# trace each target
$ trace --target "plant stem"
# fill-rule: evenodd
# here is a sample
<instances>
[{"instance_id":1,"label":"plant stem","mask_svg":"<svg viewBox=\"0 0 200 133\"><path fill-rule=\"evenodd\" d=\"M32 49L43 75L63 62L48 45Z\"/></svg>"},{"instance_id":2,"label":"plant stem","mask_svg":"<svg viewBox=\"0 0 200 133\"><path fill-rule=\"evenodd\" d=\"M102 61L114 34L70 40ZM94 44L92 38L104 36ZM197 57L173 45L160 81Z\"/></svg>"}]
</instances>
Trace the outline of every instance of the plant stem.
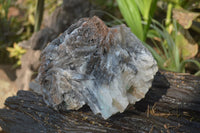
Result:
<instances>
[{"instance_id":1,"label":"plant stem","mask_svg":"<svg viewBox=\"0 0 200 133\"><path fill-rule=\"evenodd\" d=\"M35 17L35 21L34 32L35 32L39 31L41 24L43 16L44 6L44 0L37 0L36 6Z\"/></svg>"},{"instance_id":2,"label":"plant stem","mask_svg":"<svg viewBox=\"0 0 200 133\"><path fill-rule=\"evenodd\" d=\"M168 4L167 13L166 19L165 23L167 31L169 32L169 26L171 22L172 9L173 5L171 2Z\"/></svg>"}]
</instances>

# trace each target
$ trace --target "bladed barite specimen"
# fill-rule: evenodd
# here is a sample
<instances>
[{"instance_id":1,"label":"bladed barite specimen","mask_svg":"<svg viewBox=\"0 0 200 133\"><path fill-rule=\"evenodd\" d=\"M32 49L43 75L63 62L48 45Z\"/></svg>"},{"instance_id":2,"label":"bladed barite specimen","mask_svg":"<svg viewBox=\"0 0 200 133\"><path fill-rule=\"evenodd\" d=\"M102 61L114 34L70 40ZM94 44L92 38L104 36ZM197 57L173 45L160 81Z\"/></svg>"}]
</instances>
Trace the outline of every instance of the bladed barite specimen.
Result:
<instances>
[{"instance_id":1,"label":"bladed barite specimen","mask_svg":"<svg viewBox=\"0 0 200 133\"><path fill-rule=\"evenodd\" d=\"M76 23L71 26L60 36L49 44L43 51L41 55L41 64L37 78L40 84L41 92L46 103L56 109L76 110L81 108L83 105L87 104L95 114L100 113L105 120L117 112L123 112L129 104L133 104L143 98L151 86L154 76L158 69L157 64L151 54L142 44L132 32L124 25L108 28L98 17L94 16L95 17L81 19Z\"/></svg>"}]
</instances>

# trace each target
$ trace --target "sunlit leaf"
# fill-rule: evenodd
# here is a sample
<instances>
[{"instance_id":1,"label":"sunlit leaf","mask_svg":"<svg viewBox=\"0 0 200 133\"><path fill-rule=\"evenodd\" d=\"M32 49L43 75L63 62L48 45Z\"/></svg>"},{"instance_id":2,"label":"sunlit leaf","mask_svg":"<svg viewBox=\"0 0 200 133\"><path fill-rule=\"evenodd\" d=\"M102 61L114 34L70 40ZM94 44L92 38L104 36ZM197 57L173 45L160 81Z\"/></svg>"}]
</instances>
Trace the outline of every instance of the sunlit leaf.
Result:
<instances>
[{"instance_id":1,"label":"sunlit leaf","mask_svg":"<svg viewBox=\"0 0 200 133\"><path fill-rule=\"evenodd\" d=\"M28 17L29 24L30 22L33 26L35 23L35 19L33 15L34 14L30 14Z\"/></svg>"},{"instance_id":2,"label":"sunlit leaf","mask_svg":"<svg viewBox=\"0 0 200 133\"><path fill-rule=\"evenodd\" d=\"M199 15L200 17L200 13L190 12L186 10L182 9L174 9L173 12L173 18L181 25L186 29L189 29L191 27L193 19L194 21Z\"/></svg>"},{"instance_id":3,"label":"sunlit leaf","mask_svg":"<svg viewBox=\"0 0 200 133\"><path fill-rule=\"evenodd\" d=\"M183 59L186 60L184 59L189 59L195 56L198 52L198 45L191 36L187 30L179 28L181 29L178 33L177 37L176 38L176 44L178 47L180 51L180 53Z\"/></svg>"},{"instance_id":4,"label":"sunlit leaf","mask_svg":"<svg viewBox=\"0 0 200 133\"><path fill-rule=\"evenodd\" d=\"M26 50L22 48L16 43L15 44L14 42L13 47L8 47L5 49L9 52L9 56L12 57L16 58L17 60L17 62L14 67L17 66L21 65L21 60L20 62L21 57L26 51Z\"/></svg>"},{"instance_id":5,"label":"sunlit leaf","mask_svg":"<svg viewBox=\"0 0 200 133\"><path fill-rule=\"evenodd\" d=\"M131 29L134 34L141 40L145 39L144 38L143 34L142 19L140 15L139 9L138 8L134 0L117 0L120 10L123 16L126 21L126 22Z\"/></svg>"},{"instance_id":6,"label":"sunlit leaf","mask_svg":"<svg viewBox=\"0 0 200 133\"><path fill-rule=\"evenodd\" d=\"M120 10L123 16L126 21L127 25L131 28L131 30L141 41L145 41L147 36L147 33L149 29L149 26L151 22L152 17L156 8L156 4L157 0L117 0Z\"/></svg>"}]
</instances>

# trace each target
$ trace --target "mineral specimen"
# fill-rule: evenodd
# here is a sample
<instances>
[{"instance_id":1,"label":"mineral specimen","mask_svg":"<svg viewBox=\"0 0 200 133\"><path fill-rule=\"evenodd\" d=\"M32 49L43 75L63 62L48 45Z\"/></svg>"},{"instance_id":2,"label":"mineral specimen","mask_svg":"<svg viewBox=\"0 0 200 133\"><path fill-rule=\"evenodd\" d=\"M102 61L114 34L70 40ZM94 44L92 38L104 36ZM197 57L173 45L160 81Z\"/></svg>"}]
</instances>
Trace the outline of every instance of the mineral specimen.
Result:
<instances>
[{"instance_id":1,"label":"mineral specimen","mask_svg":"<svg viewBox=\"0 0 200 133\"><path fill-rule=\"evenodd\" d=\"M40 89L46 103L56 109L76 110L81 108L83 105L87 104L95 114L100 113L105 120L117 112L123 112L129 104L133 104L143 98L151 86L154 76L158 69L157 64L151 54L142 44L132 32L124 25L116 26L109 29L98 17L94 16L95 17L81 19L76 23L72 25L60 36L49 44L43 51L41 55L41 65L37 79L40 84Z\"/></svg>"}]
</instances>

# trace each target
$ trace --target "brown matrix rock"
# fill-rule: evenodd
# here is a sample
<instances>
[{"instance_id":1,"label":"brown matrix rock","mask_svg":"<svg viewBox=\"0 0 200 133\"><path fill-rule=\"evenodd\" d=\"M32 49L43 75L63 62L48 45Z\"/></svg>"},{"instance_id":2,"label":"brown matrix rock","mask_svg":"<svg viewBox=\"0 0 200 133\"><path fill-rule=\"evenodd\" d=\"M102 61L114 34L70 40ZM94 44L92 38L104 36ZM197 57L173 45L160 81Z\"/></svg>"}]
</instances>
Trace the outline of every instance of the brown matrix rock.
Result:
<instances>
[{"instance_id":1,"label":"brown matrix rock","mask_svg":"<svg viewBox=\"0 0 200 133\"><path fill-rule=\"evenodd\" d=\"M41 65L39 70L39 74L37 78L40 84L41 92L47 104L57 109L76 110L87 104L95 114L100 113L106 119L118 112L123 112L129 104L133 104L143 98L151 86L153 78L158 69L157 64L151 54L142 44L132 32L124 25L108 28L98 17L94 16L95 17L81 19L76 23L71 26L59 37L50 43L43 51L41 57Z\"/></svg>"}]
</instances>

